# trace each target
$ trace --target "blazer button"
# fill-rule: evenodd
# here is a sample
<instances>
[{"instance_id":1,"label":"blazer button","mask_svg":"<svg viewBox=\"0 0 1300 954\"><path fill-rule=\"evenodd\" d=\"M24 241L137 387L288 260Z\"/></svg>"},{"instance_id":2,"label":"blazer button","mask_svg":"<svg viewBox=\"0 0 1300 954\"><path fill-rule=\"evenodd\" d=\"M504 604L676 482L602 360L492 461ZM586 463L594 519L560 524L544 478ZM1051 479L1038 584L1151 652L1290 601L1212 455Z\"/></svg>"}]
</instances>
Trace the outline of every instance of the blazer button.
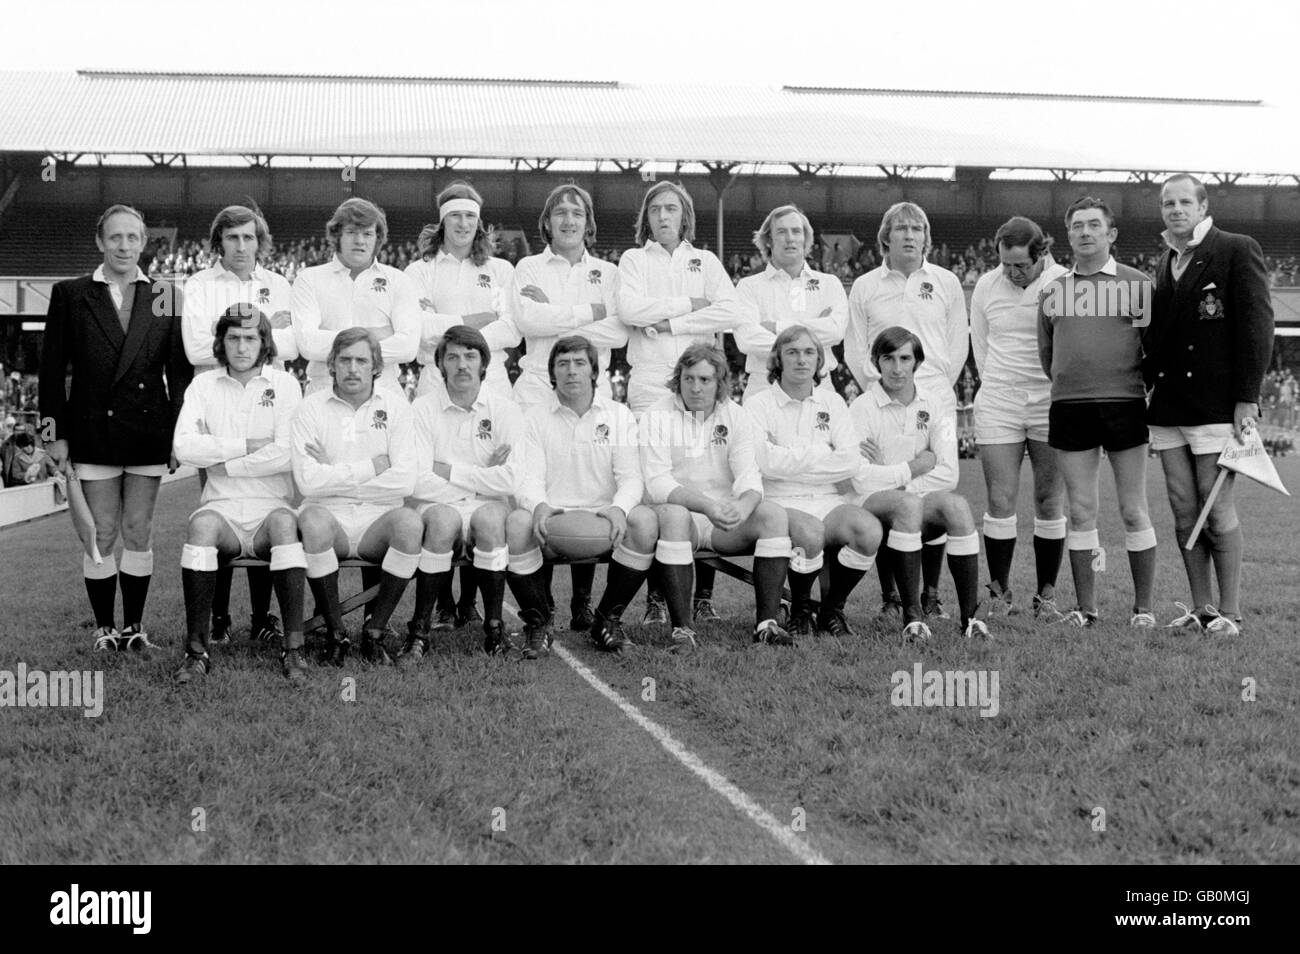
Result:
<instances>
[{"instance_id":1,"label":"blazer button","mask_svg":"<svg viewBox=\"0 0 1300 954\"><path fill-rule=\"evenodd\" d=\"M1163 378L1166 374L1163 372L1158 372L1158 378Z\"/></svg>"},{"instance_id":2,"label":"blazer button","mask_svg":"<svg viewBox=\"0 0 1300 954\"><path fill-rule=\"evenodd\" d=\"M1185 375L1189 378L1191 378L1193 375L1194 374L1190 371Z\"/></svg>"},{"instance_id":3,"label":"blazer button","mask_svg":"<svg viewBox=\"0 0 1300 954\"><path fill-rule=\"evenodd\" d=\"M138 388L142 390L146 387L145 386L142 382L138 384Z\"/></svg>"},{"instance_id":4,"label":"blazer button","mask_svg":"<svg viewBox=\"0 0 1300 954\"><path fill-rule=\"evenodd\" d=\"M107 415L108 417L112 417L114 413L111 409L107 411Z\"/></svg>"},{"instance_id":5,"label":"blazer button","mask_svg":"<svg viewBox=\"0 0 1300 954\"><path fill-rule=\"evenodd\" d=\"M1194 346L1193 345L1189 345L1188 348L1189 351L1193 351L1194 350Z\"/></svg>"}]
</instances>

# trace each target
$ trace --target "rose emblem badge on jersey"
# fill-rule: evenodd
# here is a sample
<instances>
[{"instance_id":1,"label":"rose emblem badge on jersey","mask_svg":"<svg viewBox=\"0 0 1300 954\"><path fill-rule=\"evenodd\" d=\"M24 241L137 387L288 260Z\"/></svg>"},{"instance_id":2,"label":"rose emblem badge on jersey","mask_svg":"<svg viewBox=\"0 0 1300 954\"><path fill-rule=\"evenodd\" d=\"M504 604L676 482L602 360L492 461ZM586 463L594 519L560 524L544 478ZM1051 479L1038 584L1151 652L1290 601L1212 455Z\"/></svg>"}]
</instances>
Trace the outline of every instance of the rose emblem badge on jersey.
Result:
<instances>
[{"instance_id":1,"label":"rose emblem badge on jersey","mask_svg":"<svg viewBox=\"0 0 1300 954\"><path fill-rule=\"evenodd\" d=\"M807 279L806 286L807 291L812 292L817 292L820 288L820 283L819 279L811 277Z\"/></svg>"},{"instance_id":2,"label":"rose emblem badge on jersey","mask_svg":"<svg viewBox=\"0 0 1300 954\"><path fill-rule=\"evenodd\" d=\"M477 277L477 287L481 289L487 289L491 287L492 283L490 275L483 273L479 273Z\"/></svg>"},{"instance_id":3,"label":"rose emblem badge on jersey","mask_svg":"<svg viewBox=\"0 0 1300 954\"><path fill-rule=\"evenodd\" d=\"M490 440L492 437L492 423L490 419L483 419L479 422L476 434L477 438L483 440Z\"/></svg>"},{"instance_id":4,"label":"rose emblem badge on jersey","mask_svg":"<svg viewBox=\"0 0 1300 954\"><path fill-rule=\"evenodd\" d=\"M602 423L597 425L594 430L594 443L601 445L605 445L609 444L609 428L607 424Z\"/></svg>"},{"instance_id":5,"label":"rose emblem badge on jersey","mask_svg":"<svg viewBox=\"0 0 1300 954\"><path fill-rule=\"evenodd\" d=\"M929 301L933 299L934 286L929 282L922 282L919 287L919 296L921 299Z\"/></svg>"},{"instance_id":6,"label":"rose emblem badge on jersey","mask_svg":"<svg viewBox=\"0 0 1300 954\"><path fill-rule=\"evenodd\" d=\"M821 431L829 431L829 413L824 411L819 411L816 415L815 429Z\"/></svg>"},{"instance_id":7,"label":"rose emblem badge on jersey","mask_svg":"<svg viewBox=\"0 0 1300 954\"><path fill-rule=\"evenodd\" d=\"M728 436L728 430L726 426L721 424L716 424L711 439L711 444L716 445L714 446L727 444Z\"/></svg>"},{"instance_id":8,"label":"rose emblem badge on jersey","mask_svg":"<svg viewBox=\"0 0 1300 954\"><path fill-rule=\"evenodd\" d=\"M274 406L275 392L273 388L267 388L264 391L258 404L263 407L270 407Z\"/></svg>"},{"instance_id":9,"label":"rose emblem badge on jersey","mask_svg":"<svg viewBox=\"0 0 1300 954\"><path fill-rule=\"evenodd\" d=\"M387 425L387 416L386 411L377 408L374 412L371 425L372 429L381 430L386 429Z\"/></svg>"},{"instance_id":10,"label":"rose emblem badge on jersey","mask_svg":"<svg viewBox=\"0 0 1300 954\"><path fill-rule=\"evenodd\" d=\"M701 271L702 260L698 258L693 258L688 261L687 267L689 271L697 273Z\"/></svg>"},{"instance_id":11,"label":"rose emblem badge on jersey","mask_svg":"<svg viewBox=\"0 0 1300 954\"><path fill-rule=\"evenodd\" d=\"M916 420L917 430L923 430L927 429L930 418L929 412L925 410L918 410Z\"/></svg>"},{"instance_id":12,"label":"rose emblem badge on jersey","mask_svg":"<svg viewBox=\"0 0 1300 954\"><path fill-rule=\"evenodd\" d=\"M597 269L593 269L588 272L587 280L589 284L598 285L602 283L601 272Z\"/></svg>"},{"instance_id":13,"label":"rose emblem badge on jersey","mask_svg":"<svg viewBox=\"0 0 1300 954\"><path fill-rule=\"evenodd\" d=\"M387 279L382 277L377 277L373 280L372 287L372 291L379 293L385 293L387 290Z\"/></svg>"},{"instance_id":14,"label":"rose emblem badge on jersey","mask_svg":"<svg viewBox=\"0 0 1300 954\"><path fill-rule=\"evenodd\" d=\"M266 287L260 287L258 294L258 305L268 305L270 302L270 290Z\"/></svg>"}]
</instances>

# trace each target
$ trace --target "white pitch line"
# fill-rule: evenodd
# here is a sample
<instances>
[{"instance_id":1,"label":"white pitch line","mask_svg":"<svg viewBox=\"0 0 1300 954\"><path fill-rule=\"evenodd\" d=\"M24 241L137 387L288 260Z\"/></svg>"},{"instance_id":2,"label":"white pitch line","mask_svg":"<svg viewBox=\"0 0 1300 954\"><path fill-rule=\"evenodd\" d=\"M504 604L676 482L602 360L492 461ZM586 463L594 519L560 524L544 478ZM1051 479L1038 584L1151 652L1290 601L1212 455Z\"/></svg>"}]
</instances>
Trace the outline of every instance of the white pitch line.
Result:
<instances>
[{"instance_id":1,"label":"white pitch line","mask_svg":"<svg viewBox=\"0 0 1300 954\"><path fill-rule=\"evenodd\" d=\"M559 643L553 643L552 650L584 680L613 703L636 724L646 731L670 754L701 779L716 793L720 795L805 864L830 865L830 861L795 835L791 829L780 821L724 776L710 767L678 741L664 728L649 718L603 681Z\"/></svg>"}]
</instances>

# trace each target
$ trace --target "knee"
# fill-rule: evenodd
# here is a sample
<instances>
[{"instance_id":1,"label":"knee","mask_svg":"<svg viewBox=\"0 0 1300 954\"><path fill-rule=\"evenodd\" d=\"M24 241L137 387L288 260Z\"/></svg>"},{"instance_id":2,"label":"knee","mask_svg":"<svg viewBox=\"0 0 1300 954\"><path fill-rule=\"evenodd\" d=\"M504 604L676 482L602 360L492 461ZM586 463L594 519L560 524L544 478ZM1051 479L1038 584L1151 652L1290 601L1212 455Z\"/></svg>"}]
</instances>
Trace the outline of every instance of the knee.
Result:
<instances>
[{"instance_id":1,"label":"knee","mask_svg":"<svg viewBox=\"0 0 1300 954\"><path fill-rule=\"evenodd\" d=\"M662 504L655 507L655 512L658 523L660 537L665 539L680 540L689 539L691 524L690 514L683 506L671 504Z\"/></svg>"},{"instance_id":2,"label":"knee","mask_svg":"<svg viewBox=\"0 0 1300 954\"><path fill-rule=\"evenodd\" d=\"M627 517L627 522L629 543L642 552L647 552L657 542L659 526L657 518L654 512L645 506L636 506Z\"/></svg>"},{"instance_id":3,"label":"knee","mask_svg":"<svg viewBox=\"0 0 1300 954\"><path fill-rule=\"evenodd\" d=\"M759 503L754 512L757 529L761 537L784 536L790 533L790 525L787 513L783 508L765 501Z\"/></svg>"},{"instance_id":4,"label":"knee","mask_svg":"<svg viewBox=\"0 0 1300 954\"><path fill-rule=\"evenodd\" d=\"M862 512L862 519L855 520L852 536L852 544L854 549L861 553L870 554L878 551L883 542L884 536L883 527L877 519L868 513Z\"/></svg>"},{"instance_id":5,"label":"knee","mask_svg":"<svg viewBox=\"0 0 1300 954\"><path fill-rule=\"evenodd\" d=\"M304 544L312 552L317 552L333 544L333 530L332 519L326 511L317 507L308 507L299 515L298 524Z\"/></svg>"},{"instance_id":6,"label":"knee","mask_svg":"<svg viewBox=\"0 0 1300 954\"><path fill-rule=\"evenodd\" d=\"M476 540L484 544L493 544L500 545L504 540L506 532L506 521L508 517L504 506L496 504L485 504L477 509L471 517L470 526Z\"/></svg>"},{"instance_id":7,"label":"knee","mask_svg":"<svg viewBox=\"0 0 1300 954\"><path fill-rule=\"evenodd\" d=\"M1070 526L1075 529L1082 529L1095 522L1097 513L1097 505L1095 501L1071 499L1068 504L1068 513Z\"/></svg>"},{"instance_id":8,"label":"knee","mask_svg":"<svg viewBox=\"0 0 1300 954\"><path fill-rule=\"evenodd\" d=\"M908 494L901 498L892 515L891 526L900 532L909 533L920 532L922 523L923 509L922 499L917 496Z\"/></svg>"},{"instance_id":9,"label":"knee","mask_svg":"<svg viewBox=\"0 0 1300 954\"><path fill-rule=\"evenodd\" d=\"M1122 501L1119 508L1121 519L1127 530L1132 531L1146 529L1150 524L1147 508L1144 501Z\"/></svg>"},{"instance_id":10,"label":"knee","mask_svg":"<svg viewBox=\"0 0 1300 954\"><path fill-rule=\"evenodd\" d=\"M298 527L296 518L292 512L286 509L278 509L270 514L268 518L268 527L272 545L292 544L298 540Z\"/></svg>"},{"instance_id":11,"label":"knee","mask_svg":"<svg viewBox=\"0 0 1300 954\"><path fill-rule=\"evenodd\" d=\"M1226 500L1221 496L1213 505L1207 518L1207 525L1212 533L1223 533L1232 531L1240 524L1234 501L1229 496Z\"/></svg>"},{"instance_id":12,"label":"knee","mask_svg":"<svg viewBox=\"0 0 1300 954\"><path fill-rule=\"evenodd\" d=\"M532 540L532 529L533 523L531 514L527 511L522 509L516 509L509 513L505 522L506 541L511 550L518 553L530 548Z\"/></svg>"},{"instance_id":13,"label":"knee","mask_svg":"<svg viewBox=\"0 0 1300 954\"><path fill-rule=\"evenodd\" d=\"M402 508L395 513L392 524L392 537L390 541L390 547L406 553L414 553L419 551L421 544L423 532L423 525L419 516L412 510Z\"/></svg>"},{"instance_id":14,"label":"knee","mask_svg":"<svg viewBox=\"0 0 1300 954\"><path fill-rule=\"evenodd\" d=\"M189 521L187 542L195 546L209 547L216 546L219 539L221 524L220 519L210 512L202 512L192 516Z\"/></svg>"},{"instance_id":15,"label":"knee","mask_svg":"<svg viewBox=\"0 0 1300 954\"><path fill-rule=\"evenodd\" d=\"M121 533L125 547L134 550L146 550L150 547L151 527L151 521L148 516L134 515L124 515L121 527Z\"/></svg>"},{"instance_id":16,"label":"knee","mask_svg":"<svg viewBox=\"0 0 1300 954\"><path fill-rule=\"evenodd\" d=\"M1015 513L1016 500L1011 488L1002 484L995 483L988 486L988 511L993 517L1000 518L1009 517Z\"/></svg>"},{"instance_id":17,"label":"knee","mask_svg":"<svg viewBox=\"0 0 1300 954\"><path fill-rule=\"evenodd\" d=\"M807 554L815 554L821 552L825 543L825 528L821 521L806 514L798 512L787 512L789 525L789 533L792 545L801 549Z\"/></svg>"},{"instance_id":18,"label":"knee","mask_svg":"<svg viewBox=\"0 0 1300 954\"><path fill-rule=\"evenodd\" d=\"M951 536L966 536L974 531L974 524L969 505L964 498L956 495L952 495L944 502L943 513L947 531Z\"/></svg>"}]
</instances>

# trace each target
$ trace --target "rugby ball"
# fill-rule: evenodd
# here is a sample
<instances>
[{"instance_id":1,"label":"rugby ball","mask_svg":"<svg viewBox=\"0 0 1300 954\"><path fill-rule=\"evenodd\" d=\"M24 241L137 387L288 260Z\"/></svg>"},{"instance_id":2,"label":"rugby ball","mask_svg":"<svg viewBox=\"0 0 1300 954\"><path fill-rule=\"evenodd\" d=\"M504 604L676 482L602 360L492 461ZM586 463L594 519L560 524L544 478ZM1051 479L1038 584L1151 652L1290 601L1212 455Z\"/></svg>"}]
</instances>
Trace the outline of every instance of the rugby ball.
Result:
<instances>
[{"instance_id":1,"label":"rugby ball","mask_svg":"<svg viewBox=\"0 0 1300 954\"><path fill-rule=\"evenodd\" d=\"M605 518L586 511L567 511L550 516L546 522L547 546L557 554L572 559L584 559L597 557L611 551L610 538L611 525Z\"/></svg>"}]
</instances>

